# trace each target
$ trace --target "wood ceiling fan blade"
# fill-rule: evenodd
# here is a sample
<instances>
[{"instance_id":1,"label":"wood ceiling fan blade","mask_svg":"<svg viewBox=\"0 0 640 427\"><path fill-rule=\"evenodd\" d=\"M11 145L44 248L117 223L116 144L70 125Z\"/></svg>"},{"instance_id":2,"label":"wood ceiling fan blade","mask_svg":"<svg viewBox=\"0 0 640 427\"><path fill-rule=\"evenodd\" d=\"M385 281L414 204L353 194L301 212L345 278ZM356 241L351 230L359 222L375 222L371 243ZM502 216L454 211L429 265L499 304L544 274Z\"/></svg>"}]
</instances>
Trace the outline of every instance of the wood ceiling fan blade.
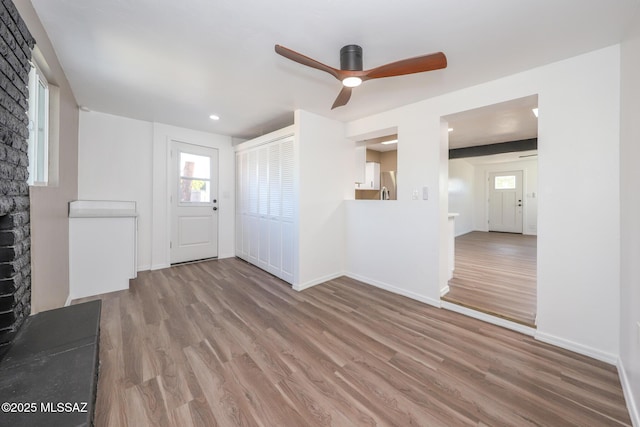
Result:
<instances>
[{"instance_id":1,"label":"wood ceiling fan blade","mask_svg":"<svg viewBox=\"0 0 640 427\"><path fill-rule=\"evenodd\" d=\"M423 72L446 68L447 64L446 56L441 52L415 57L387 64L365 71L362 79L365 80L403 75Z\"/></svg>"},{"instance_id":2,"label":"wood ceiling fan blade","mask_svg":"<svg viewBox=\"0 0 640 427\"><path fill-rule=\"evenodd\" d=\"M350 99L352 91L352 88L344 86L343 86L334 103L331 109L334 110L332 109L346 105Z\"/></svg>"},{"instance_id":3,"label":"wood ceiling fan blade","mask_svg":"<svg viewBox=\"0 0 640 427\"><path fill-rule=\"evenodd\" d=\"M340 75L340 70L334 68L313 59L304 55L287 48L283 46L276 44L275 47L275 51L280 55L295 62L326 72L338 79L341 80Z\"/></svg>"}]
</instances>

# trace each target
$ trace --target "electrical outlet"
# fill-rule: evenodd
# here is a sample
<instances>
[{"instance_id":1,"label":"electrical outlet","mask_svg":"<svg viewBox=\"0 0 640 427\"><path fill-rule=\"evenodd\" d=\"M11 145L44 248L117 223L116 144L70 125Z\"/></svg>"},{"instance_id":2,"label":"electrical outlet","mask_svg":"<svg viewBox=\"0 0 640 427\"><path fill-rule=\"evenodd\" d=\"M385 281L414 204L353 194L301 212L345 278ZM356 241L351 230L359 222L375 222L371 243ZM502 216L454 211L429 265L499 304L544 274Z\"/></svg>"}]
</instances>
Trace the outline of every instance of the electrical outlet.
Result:
<instances>
[{"instance_id":1,"label":"electrical outlet","mask_svg":"<svg viewBox=\"0 0 640 427\"><path fill-rule=\"evenodd\" d=\"M412 200L418 200L419 196L419 191L418 189L414 189L412 193Z\"/></svg>"}]
</instances>

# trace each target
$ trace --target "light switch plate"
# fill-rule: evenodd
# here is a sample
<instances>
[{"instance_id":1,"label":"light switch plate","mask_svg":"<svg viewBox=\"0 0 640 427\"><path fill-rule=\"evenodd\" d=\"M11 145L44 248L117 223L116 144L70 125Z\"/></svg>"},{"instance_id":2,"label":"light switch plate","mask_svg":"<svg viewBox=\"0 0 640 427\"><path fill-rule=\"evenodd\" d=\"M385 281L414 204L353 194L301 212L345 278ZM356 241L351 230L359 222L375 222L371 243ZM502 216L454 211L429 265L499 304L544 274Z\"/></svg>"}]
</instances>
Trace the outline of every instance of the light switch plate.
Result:
<instances>
[{"instance_id":1,"label":"light switch plate","mask_svg":"<svg viewBox=\"0 0 640 427\"><path fill-rule=\"evenodd\" d=\"M422 199L424 200L428 200L428 187L426 186L425 185L422 189Z\"/></svg>"}]
</instances>

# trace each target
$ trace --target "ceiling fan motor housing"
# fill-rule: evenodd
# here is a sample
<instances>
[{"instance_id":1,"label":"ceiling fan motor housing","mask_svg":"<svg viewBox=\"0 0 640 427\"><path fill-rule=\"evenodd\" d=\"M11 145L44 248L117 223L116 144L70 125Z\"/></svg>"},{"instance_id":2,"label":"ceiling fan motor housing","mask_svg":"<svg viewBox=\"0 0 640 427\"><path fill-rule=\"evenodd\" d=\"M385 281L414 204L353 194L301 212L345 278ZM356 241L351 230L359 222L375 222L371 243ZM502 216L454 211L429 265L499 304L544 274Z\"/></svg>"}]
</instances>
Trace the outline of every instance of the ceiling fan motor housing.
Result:
<instances>
[{"instance_id":1,"label":"ceiling fan motor housing","mask_svg":"<svg viewBox=\"0 0 640 427\"><path fill-rule=\"evenodd\" d=\"M341 48L340 53L340 66L341 70L362 71L363 67L362 48L357 45L348 45Z\"/></svg>"}]
</instances>

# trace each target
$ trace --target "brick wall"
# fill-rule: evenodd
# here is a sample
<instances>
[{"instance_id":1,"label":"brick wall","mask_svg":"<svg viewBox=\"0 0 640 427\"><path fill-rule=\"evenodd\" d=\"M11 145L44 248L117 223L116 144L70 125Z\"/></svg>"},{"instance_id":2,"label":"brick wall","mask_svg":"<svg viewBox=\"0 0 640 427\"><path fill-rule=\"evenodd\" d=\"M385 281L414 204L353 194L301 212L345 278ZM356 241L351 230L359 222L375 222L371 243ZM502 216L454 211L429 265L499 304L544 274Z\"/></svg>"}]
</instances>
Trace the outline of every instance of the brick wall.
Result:
<instances>
[{"instance_id":1,"label":"brick wall","mask_svg":"<svg viewBox=\"0 0 640 427\"><path fill-rule=\"evenodd\" d=\"M0 216L0 359L8 349L13 338L24 321L29 316L31 307L31 289L30 244L28 168L28 95L28 77L30 66L31 51L35 42L11 0L1 0L0 7Z\"/></svg>"}]
</instances>

